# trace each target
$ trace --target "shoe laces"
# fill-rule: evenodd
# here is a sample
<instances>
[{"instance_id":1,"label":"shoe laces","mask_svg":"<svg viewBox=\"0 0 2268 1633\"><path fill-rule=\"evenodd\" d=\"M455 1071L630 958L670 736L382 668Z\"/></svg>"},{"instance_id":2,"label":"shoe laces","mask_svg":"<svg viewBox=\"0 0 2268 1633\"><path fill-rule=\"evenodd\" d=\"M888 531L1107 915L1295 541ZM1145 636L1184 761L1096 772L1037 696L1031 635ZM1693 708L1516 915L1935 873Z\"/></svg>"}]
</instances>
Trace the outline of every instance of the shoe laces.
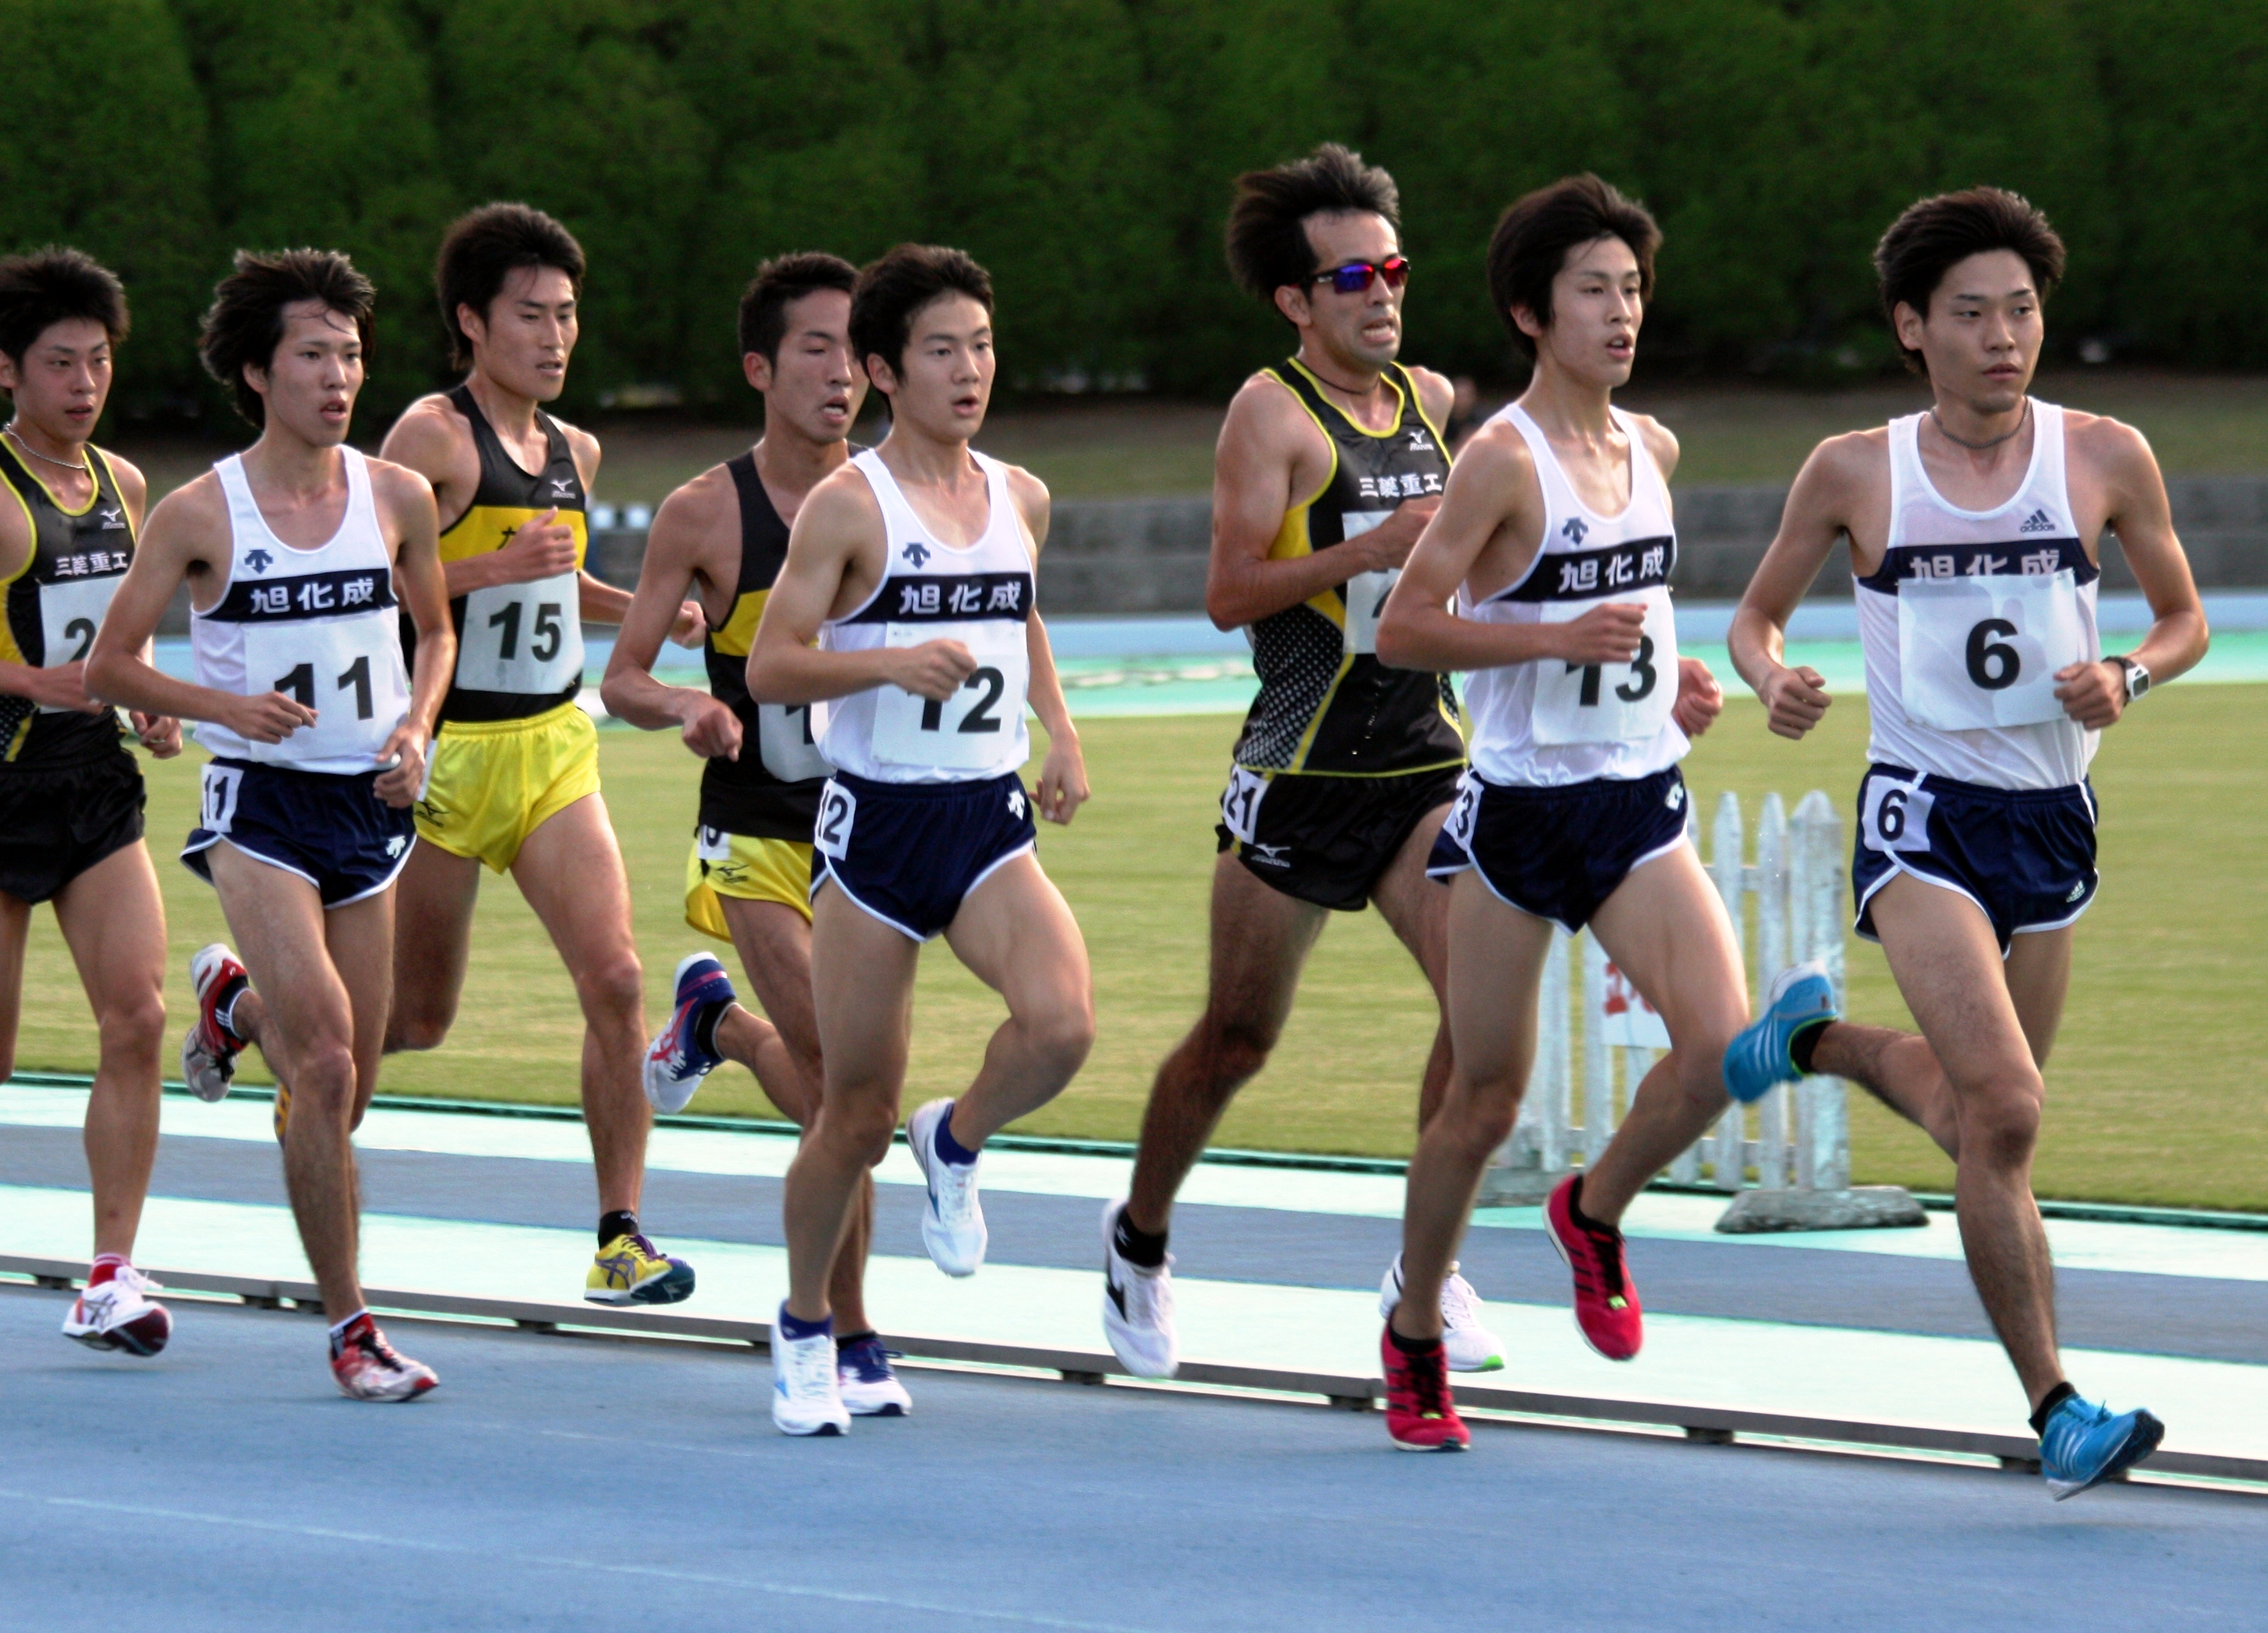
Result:
<instances>
[{"instance_id":1,"label":"shoe laces","mask_svg":"<svg viewBox=\"0 0 2268 1633\"><path fill-rule=\"evenodd\" d=\"M895 1375L889 1364L892 1359L902 1357L902 1353L887 1349L878 1337L868 1337L838 1350L836 1360L838 1369L849 1369L864 1381L877 1382Z\"/></svg>"},{"instance_id":2,"label":"shoe laces","mask_svg":"<svg viewBox=\"0 0 2268 1633\"><path fill-rule=\"evenodd\" d=\"M1413 1352L1395 1346L1401 1364L1402 1383L1409 1396L1411 1410L1422 1416L1436 1417L1446 1416L1450 1409L1445 1352L1438 1342Z\"/></svg>"},{"instance_id":3,"label":"shoe laces","mask_svg":"<svg viewBox=\"0 0 2268 1633\"><path fill-rule=\"evenodd\" d=\"M1609 1301L1624 1297L1626 1290L1623 1255L1623 1238L1616 1227L1580 1223L1576 1227L1593 1247L1591 1260L1595 1268L1594 1277L1597 1284L1594 1291Z\"/></svg>"},{"instance_id":4,"label":"shoe laces","mask_svg":"<svg viewBox=\"0 0 2268 1633\"><path fill-rule=\"evenodd\" d=\"M1125 1300L1124 1316L1130 1325L1160 1327L1172 1320L1174 1298L1170 1272L1172 1259L1170 1255L1158 1267L1142 1267L1120 1259L1127 1273L1117 1281Z\"/></svg>"},{"instance_id":5,"label":"shoe laces","mask_svg":"<svg viewBox=\"0 0 2268 1633\"><path fill-rule=\"evenodd\" d=\"M933 1145L930 1167L932 1195L940 1221L956 1225L966 1222L973 1210L976 1188L976 1164L960 1165L949 1162L935 1153Z\"/></svg>"},{"instance_id":6,"label":"shoe laces","mask_svg":"<svg viewBox=\"0 0 2268 1633\"><path fill-rule=\"evenodd\" d=\"M1477 1295L1469 1282L1458 1273L1454 1262L1442 1285L1440 1308L1446 1325L1453 1329L1479 1326Z\"/></svg>"},{"instance_id":7,"label":"shoe laces","mask_svg":"<svg viewBox=\"0 0 2268 1633\"><path fill-rule=\"evenodd\" d=\"M817 1337L796 1341L778 1335L776 1329L772 1350L777 1372L789 1394L799 1396L828 1395L836 1387L836 1357L831 1338Z\"/></svg>"}]
</instances>

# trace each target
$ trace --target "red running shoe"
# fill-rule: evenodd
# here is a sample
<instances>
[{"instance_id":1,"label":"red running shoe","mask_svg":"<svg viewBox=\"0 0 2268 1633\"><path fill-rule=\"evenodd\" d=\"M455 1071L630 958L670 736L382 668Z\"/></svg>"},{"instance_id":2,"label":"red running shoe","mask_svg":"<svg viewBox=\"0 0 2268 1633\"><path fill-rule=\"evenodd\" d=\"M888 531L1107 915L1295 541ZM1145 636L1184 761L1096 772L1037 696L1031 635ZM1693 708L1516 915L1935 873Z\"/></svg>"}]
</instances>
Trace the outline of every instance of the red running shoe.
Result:
<instances>
[{"instance_id":1,"label":"red running shoe","mask_svg":"<svg viewBox=\"0 0 2268 1633\"><path fill-rule=\"evenodd\" d=\"M438 1386L438 1379L431 1369L394 1350L366 1311L357 1315L351 1326L331 1340L331 1367L341 1392L352 1399L385 1401L413 1400Z\"/></svg>"},{"instance_id":2,"label":"red running shoe","mask_svg":"<svg viewBox=\"0 0 2268 1633\"><path fill-rule=\"evenodd\" d=\"M1628 1361L1638 1355L1644 1339L1640 1301L1624 1263L1624 1238L1618 1229L1576 1218L1580 1176L1569 1176L1550 1193L1544 1208L1544 1224L1553 1245L1572 1272L1575 1320L1585 1340L1598 1354L1612 1361Z\"/></svg>"},{"instance_id":3,"label":"red running shoe","mask_svg":"<svg viewBox=\"0 0 2268 1633\"><path fill-rule=\"evenodd\" d=\"M1415 1351L1403 1350L1388 1323L1381 1334L1381 1353L1387 1391L1387 1424L1391 1439L1399 1449L1433 1452L1462 1452L1469 1449L1469 1436L1455 1409L1448 1384L1445 1352L1440 1340L1430 1341Z\"/></svg>"}]
</instances>

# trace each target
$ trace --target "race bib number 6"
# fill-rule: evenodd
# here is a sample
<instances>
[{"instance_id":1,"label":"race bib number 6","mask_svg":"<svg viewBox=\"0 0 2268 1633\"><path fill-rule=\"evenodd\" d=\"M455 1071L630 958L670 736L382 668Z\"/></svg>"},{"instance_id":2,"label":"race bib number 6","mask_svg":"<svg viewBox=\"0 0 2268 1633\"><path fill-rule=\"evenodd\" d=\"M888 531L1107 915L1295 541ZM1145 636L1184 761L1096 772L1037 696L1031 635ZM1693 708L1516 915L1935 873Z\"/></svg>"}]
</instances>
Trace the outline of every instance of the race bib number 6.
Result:
<instances>
[{"instance_id":1,"label":"race bib number 6","mask_svg":"<svg viewBox=\"0 0 2268 1633\"><path fill-rule=\"evenodd\" d=\"M1546 746L1648 741L1669 722L1678 688L1677 653L1674 617L1667 592L1656 586L1627 597L1581 601L1548 601L1543 604L1544 622L1571 622L1609 600L1635 600L1645 606L1645 620L1638 648L1630 662L1584 666L1555 660L1537 662L1533 725L1535 741Z\"/></svg>"},{"instance_id":2,"label":"race bib number 6","mask_svg":"<svg viewBox=\"0 0 2268 1633\"><path fill-rule=\"evenodd\" d=\"M1925 852L1930 849L1929 821L1933 807L1933 796L1921 788L1918 781L1910 784L1881 776L1868 776L1862 797L1860 817L1862 842L1870 850L1883 852L1896 851Z\"/></svg>"},{"instance_id":3,"label":"race bib number 6","mask_svg":"<svg viewBox=\"0 0 2268 1633\"><path fill-rule=\"evenodd\" d=\"M2067 717L2055 694L2057 672L2094 656L2073 572L2067 569L2051 574L1907 578L1899 581L1897 594L1902 704L1911 719L1938 730L1958 731L2043 724Z\"/></svg>"}]
</instances>

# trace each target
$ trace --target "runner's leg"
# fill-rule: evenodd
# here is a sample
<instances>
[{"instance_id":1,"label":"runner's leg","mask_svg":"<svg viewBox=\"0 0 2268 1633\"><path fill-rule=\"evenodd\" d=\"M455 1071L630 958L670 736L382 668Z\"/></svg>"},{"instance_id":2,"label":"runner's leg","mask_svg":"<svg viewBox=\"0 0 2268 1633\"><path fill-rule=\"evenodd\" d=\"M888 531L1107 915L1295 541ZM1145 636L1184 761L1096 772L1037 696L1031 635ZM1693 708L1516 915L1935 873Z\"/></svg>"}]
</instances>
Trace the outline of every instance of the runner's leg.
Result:
<instances>
[{"instance_id":1,"label":"runner's leg","mask_svg":"<svg viewBox=\"0 0 2268 1633\"><path fill-rule=\"evenodd\" d=\"M1144 1116L1126 1217L1133 1227L1156 1236L1167 1231L1174 1196L1235 1092L1263 1067L1288 1018L1302 968L1329 916L1329 910L1281 893L1259 880L1233 856L1217 858L1211 901L1209 982L1206 1007L1197 1023L1159 1068Z\"/></svg>"},{"instance_id":2,"label":"runner's leg","mask_svg":"<svg viewBox=\"0 0 2268 1633\"><path fill-rule=\"evenodd\" d=\"M413 846L393 893L396 931L392 1009L383 1045L387 1052L434 1049L444 1042L456 1017L468 964L471 930L479 887L481 864L476 859L457 856L422 839Z\"/></svg>"},{"instance_id":3,"label":"runner's leg","mask_svg":"<svg viewBox=\"0 0 2268 1633\"><path fill-rule=\"evenodd\" d=\"M1447 801L1421 819L1373 890L1373 902L1425 973L1441 1011L1422 1079L1418 1120L1420 1129L1431 1120L1446 1091L1451 1067L1450 1030L1447 1012L1447 933L1448 890L1425 872L1436 837L1450 807Z\"/></svg>"},{"instance_id":4,"label":"runner's leg","mask_svg":"<svg viewBox=\"0 0 2268 1633\"><path fill-rule=\"evenodd\" d=\"M1089 1055L1094 1034L1091 974L1085 944L1070 908L1034 855L1027 852L1002 864L966 896L945 938L963 965L1005 998L1009 1013L990 1039L983 1062L970 1087L955 1099L950 1129L954 1139L970 1151L1012 1122L1050 1102L1067 1085Z\"/></svg>"},{"instance_id":5,"label":"runner's leg","mask_svg":"<svg viewBox=\"0 0 2268 1633\"><path fill-rule=\"evenodd\" d=\"M0 1083L12 1076L21 1014L23 978L33 909L31 904L8 892L0 892Z\"/></svg>"},{"instance_id":6,"label":"runner's leg","mask_svg":"<svg viewBox=\"0 0 2268 1633\"><path fill-rule=\"evenodd\" d=\"M70 949L98 1022L99 1059L86 1112L84 1139L93 1194L95 1253L131 1256L158 1142L165 1021L166 921L158 886L146 847L138 841L114 852L71 880L54 901L58 925Z\"/></svg>"}]
</instances>

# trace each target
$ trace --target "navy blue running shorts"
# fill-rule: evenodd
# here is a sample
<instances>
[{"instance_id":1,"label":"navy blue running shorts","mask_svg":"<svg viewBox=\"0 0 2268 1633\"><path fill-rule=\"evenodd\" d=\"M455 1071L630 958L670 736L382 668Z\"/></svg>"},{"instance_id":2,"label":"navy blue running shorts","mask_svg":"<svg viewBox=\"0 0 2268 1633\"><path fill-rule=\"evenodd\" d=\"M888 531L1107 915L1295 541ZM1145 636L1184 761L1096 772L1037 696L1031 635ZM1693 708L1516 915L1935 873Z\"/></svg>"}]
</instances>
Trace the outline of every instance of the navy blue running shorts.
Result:
<instances>
[{"instance_id":1,"label":"navy blue running shorts","mask_svg":"<svg viewBox=\"0 0 2268 1633\"><path fill-rule=\"evenodd\" d=\"M325 909L345 906L380 894L394 883L416 841L413 810L387 805L372 791L379 771L353 774L320 773L229 759L215 759L205 766L200 823L189 835L180 857L193 872L211 882L208 850L224 840L249 857L297 875L315 886Z\"/></svg>"},{"instance_id":2,"label":"navy blue running shorts","mask_svg":"<svg viewBox=\"0 0 2268 1633\"><path fill-rule=\"evenodd\" d=\"M883 783L837 771L822 789L814 835L812 894L830 877L855 905L917 942L942 933L955 918L966 896L1004 864L1035 849L1036 837L1030 801L1019 776L926 783Z\"/></svg>"},{"instance_id":3,"label":"navy blue running shorts","mask_svg":"<svg viewBox=\"0 0 2268 1633\"><path fill-rule=\"evenodd\" d=\"M1687 791L1677 767L1635 779L1602 778L1559 786L1505 786L1493 784L1469 771L1429 859L1428 874L1446 883L1455 873L1472 868L1494 895L1513 907L1554 922L1572 934L1580 930L1633 870L1687 842Z\"/></svg>"},{"instance_id":4,"label":"navy blue running shorts","mask_svg":"<svg viewBox=\"0 0 2268 1633\"><path fill-rule=\"evenodd\" d=\"M2043 790L2004 790L1876 763L1862 780L1852 874L1859 935L1879 941L1871 915L1871 898L1899 872L1967 896L1990 921L2004 958L2015 934L2058 929L2075 921L2091 903L2098 886L2095 803L2089 783Z\"/></svg>"}]
</instances>

